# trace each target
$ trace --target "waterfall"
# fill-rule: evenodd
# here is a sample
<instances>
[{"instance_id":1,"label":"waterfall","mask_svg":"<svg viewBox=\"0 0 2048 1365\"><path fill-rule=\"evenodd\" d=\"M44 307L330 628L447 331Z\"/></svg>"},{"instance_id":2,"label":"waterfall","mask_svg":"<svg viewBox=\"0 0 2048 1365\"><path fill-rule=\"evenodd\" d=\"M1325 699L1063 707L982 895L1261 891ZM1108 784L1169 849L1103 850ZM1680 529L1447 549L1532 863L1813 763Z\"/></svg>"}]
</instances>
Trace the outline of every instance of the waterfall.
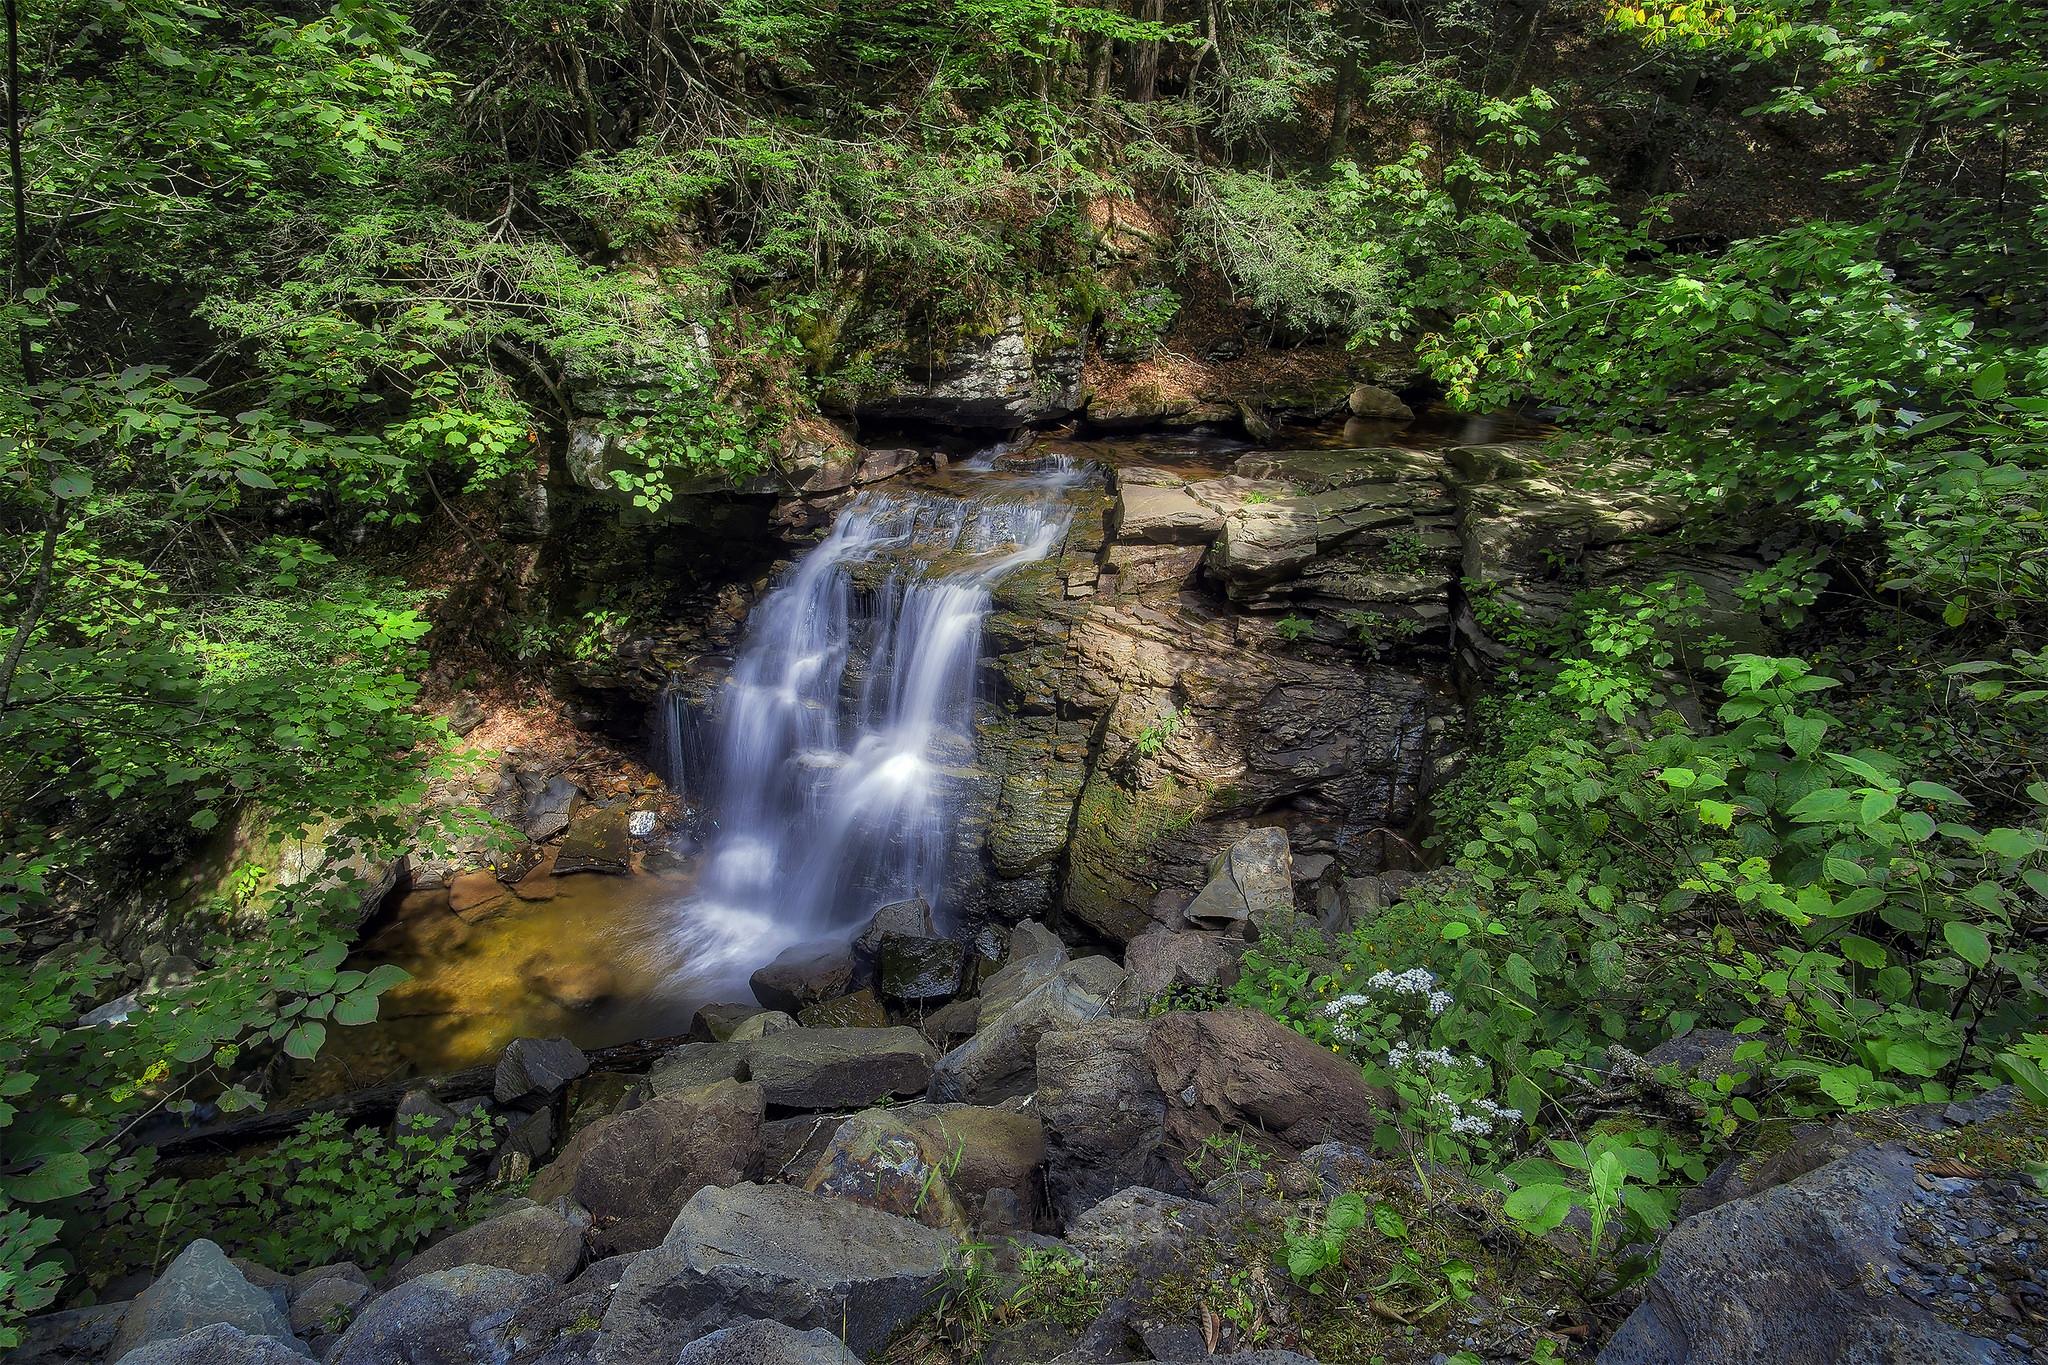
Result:
<instances>
[{"instance_id":1,"label":"waterfall","mask_svg":"<svg viewBox=\"0 0 2048 1365\"><path fill-rule=\"evenodd\" d=\"M961 781L972 766L977 667L993 587L1007 574L1055 551L1071 516L1062 493L1079 478L1070 468L1030 476L996 480L976 499L925 492L864 492L847 505L822 541L796 561L751 612L732 671L701 721L705 733L688 777L705 806L710 828L692 895L679 910L678 943L691 977L751 970L791 944L852 934L883 904L922 895L942 917ZM671 696L664 724L673 781L685 776L684 702Z\"/></svg>"}]
</instances>

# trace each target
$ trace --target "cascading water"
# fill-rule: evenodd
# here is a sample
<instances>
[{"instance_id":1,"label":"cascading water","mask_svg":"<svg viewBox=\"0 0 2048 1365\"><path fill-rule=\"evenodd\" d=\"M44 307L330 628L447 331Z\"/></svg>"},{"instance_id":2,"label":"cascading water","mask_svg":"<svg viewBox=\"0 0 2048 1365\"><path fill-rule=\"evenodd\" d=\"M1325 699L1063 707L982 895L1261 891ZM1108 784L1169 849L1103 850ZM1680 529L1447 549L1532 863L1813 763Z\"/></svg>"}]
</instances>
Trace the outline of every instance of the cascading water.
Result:
<instances>
[{"instance_id":1,"label":"cascading water","mask_svg":"<svg viewBox=\"0 0 2048 1365\"><path fill-rule=\"evenodd\" d=\"M994 585L1008 573L1052 553L1065 534L1070 513L1062 493L1082 476L1063 460L1024 479L997 480L987 496L971 499L936 493L862 493L843 511L824 540L798 560L752 612L732 673L709 708L701 744L686 746L680 706L670 702L666 748L673 781L689 781L712 826L693 895L680 907L676 945L692 984L743 975L793 943L850 935L882 904L922 895L942 917L959 777L972 762L976 667Z\"/></svg>"}]
</instances>

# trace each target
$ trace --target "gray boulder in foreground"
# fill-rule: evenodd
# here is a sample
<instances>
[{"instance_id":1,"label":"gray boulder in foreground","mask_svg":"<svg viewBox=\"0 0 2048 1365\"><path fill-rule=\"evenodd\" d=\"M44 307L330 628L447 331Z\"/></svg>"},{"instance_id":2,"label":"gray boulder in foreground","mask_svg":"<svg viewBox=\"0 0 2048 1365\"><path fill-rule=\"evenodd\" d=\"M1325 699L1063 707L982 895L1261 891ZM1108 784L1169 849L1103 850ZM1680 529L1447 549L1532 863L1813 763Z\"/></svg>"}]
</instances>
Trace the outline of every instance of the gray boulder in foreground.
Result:
<instances>
[{"instance_id":1,"label":"gray boulder in foreground","mask_svg":"<svg viewBox=\"0 0 2048 1365\"><path fill-rule=\"evenodd\" d=\"M839 1335L854 1353L863 1357L881 1350L896 1332L928 1309L958 1243L955 1237L915 1222L852 1202L821 1197L788 1186L746 1184L701 1190L684 1206L663 1245L637 1256L621 1280L602 1321L609 1348L625 1359L668 1360L684 1344L715 1330L759 1318Z\"/></svg>"},{"instance_id":2,"label":"gray boulder in foreground","mask_svg":"<svg viewBox=\"0 0 2048 1365\"><path fill-rule=\"evenodd\" d=\"M496 1365L502 1355L494 1333L518 1307L556 1288L551 1279L496 1267L466 1266L425 1274L396 1286L364 1307L330 1352L326 1365Z\"/></svg>"},{"instance_id":3,"label":"gray boulder in foreground","mask_svg":"<svg viewBox=\"0 0 2048 1365\"><path fill-rule=\"evenodd\" d=\"M251 1335L227 1323L216 1323L176 1337L153 1341L121 1357L118 1365L304 1365L309 1357L285 1340L273 1336Z\"/></svg>"},{"instance_id":4,"label":"gray boulder in foreground","mask_svg":"<svg viewBox=\"0 0 2048 1365\"><path fill-rule=\"evenodd\" d=\"M1680 1222L1662 1242L1660 1266L1641 1303L1600 1355L1600 1365L1742 1365L1765 1360L1827 1365L1896 1360L1925 1365L2019 1365L2036 1360L2048 1341L2040 1313L2048 1303L2048 1198L2029 1178L1971 1153L1999 1151L2013 1137L1994 1128L2039 1122L2001 1091L1974 1102L1853 1116L1796 1143L1777 1160L1751 1163L1790 1173L1782 1182L1744 1192ZM1809 1170L1797 1169L1813 1157L1827 1158Z\"/></svg>"},{"instance_id":5,"label":"gray boulder in foreground","mask_svg":"<svg viewBox=\"0 0 2048 1365\"><path fill-rule=\"evenodd\" d=\"M252 1285L215 1242L201 1238L189 1244L133 1302L124 1318L107 1359L117 1362L140 1346L176 1338L215 1324L227 1324L252 1337L272 1337L296 1346L284 1311L270 1292Z\"/></svg>"},{"instance_id":6,"label":"gray boulder in foreground","mask_svg":"<svg viewBox=\"0 0 2048 1365\"><path fill-rule=\"evenodd\" d=\"M835 1336L822 1328L804 1331L770 1320L753 1320L713 1332L684 1348L674 1365L860 1365L860 1358L851 1353Z\"/></svg>"}]
</instances>

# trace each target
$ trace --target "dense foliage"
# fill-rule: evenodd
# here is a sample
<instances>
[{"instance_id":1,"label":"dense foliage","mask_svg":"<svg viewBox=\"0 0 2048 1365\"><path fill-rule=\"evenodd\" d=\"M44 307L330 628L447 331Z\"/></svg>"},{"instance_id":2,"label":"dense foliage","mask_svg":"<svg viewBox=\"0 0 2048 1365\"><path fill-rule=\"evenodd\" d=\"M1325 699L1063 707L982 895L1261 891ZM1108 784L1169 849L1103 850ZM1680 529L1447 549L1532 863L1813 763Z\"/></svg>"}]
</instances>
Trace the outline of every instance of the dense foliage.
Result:
<instances>
[{"instance_id":1,"label":"dense foliage","mask_svg":"<svg viewBox=\"0 0 2048 1365\"><path fill-rule=\"evenodd\" d=\"M1692 525L1767 524L1767 563L1739 588L1772 641L1735 641L1685 582L1583 594L1560 619L1515 621L1475 582L1466 600L1517 653L1485 710L1488 746L1439 807L1444 871L1347 942L1267 945L1238 991L1400 1084L1390 1052L1474 1057L1389 1143L1510 1172L1533 1228L1570 1207L1657 1222L1669 1183L1762 1122L2014 1081L2044 1100L2044 593L2048 593L2048 14L2026 0L1759 0L1759 4L972 0L580 4L53 0L22 16L23 232L0 226L12 262L0 372L0 1186L0 1325L55 1298L89 1222L136 1179L125 1150L153 1115L255 1103L268 1059L316 1053L328 1026L365 1022L390 981L340 969L358 871L401 845L450 737L416 705L433 605L411 570L461 507L508 507L545 480L581 394L639 460L613 478L640 510L770 467L796 424L913 366L935 338L1004 324L1143 360L1209 305L1252 317L1259 342L1412 343L1459 405L1540 405L1575 435L1569 468L1685 501ZM183 915L197 976L152 982L76 937L230 828L311 842L329 870L288 883L256 866ZM1670 1122L1566 1133L1574 1097L1606 1055L1714 1024L1735 1030L1758 1084L1707 1086ZM1452 1004L1380 1010L1375 975L1424 970ZM81 1012L130 985L143 994L121 1028L74 1029ZM1801 191L1769 203L1790 163Z\"/></svg>"}]
</instances>

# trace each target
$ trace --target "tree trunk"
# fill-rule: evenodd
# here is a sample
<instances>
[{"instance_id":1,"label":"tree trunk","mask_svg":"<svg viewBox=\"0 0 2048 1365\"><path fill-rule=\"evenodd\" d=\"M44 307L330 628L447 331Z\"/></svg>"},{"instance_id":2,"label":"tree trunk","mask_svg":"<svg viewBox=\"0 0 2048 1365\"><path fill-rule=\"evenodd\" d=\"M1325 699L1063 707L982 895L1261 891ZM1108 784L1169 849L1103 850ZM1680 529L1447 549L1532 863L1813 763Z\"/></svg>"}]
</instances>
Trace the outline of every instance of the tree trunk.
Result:
<instances>
[{"instance_id":1,"label":"tree trunk","mask_svg":"<svg viewBox=\"0 0 2048 1365\"><path fill-rule=\"evenodd\" d=\"M1126 95L1132 102L1147 103L1156 97L1161 45L1155 41L1141 41L1131 45L1126 74ZM1149 22L1163 22L1165 13L1164 0L1140 0L1138 17Z\"/></svg>"}]
</instances>

